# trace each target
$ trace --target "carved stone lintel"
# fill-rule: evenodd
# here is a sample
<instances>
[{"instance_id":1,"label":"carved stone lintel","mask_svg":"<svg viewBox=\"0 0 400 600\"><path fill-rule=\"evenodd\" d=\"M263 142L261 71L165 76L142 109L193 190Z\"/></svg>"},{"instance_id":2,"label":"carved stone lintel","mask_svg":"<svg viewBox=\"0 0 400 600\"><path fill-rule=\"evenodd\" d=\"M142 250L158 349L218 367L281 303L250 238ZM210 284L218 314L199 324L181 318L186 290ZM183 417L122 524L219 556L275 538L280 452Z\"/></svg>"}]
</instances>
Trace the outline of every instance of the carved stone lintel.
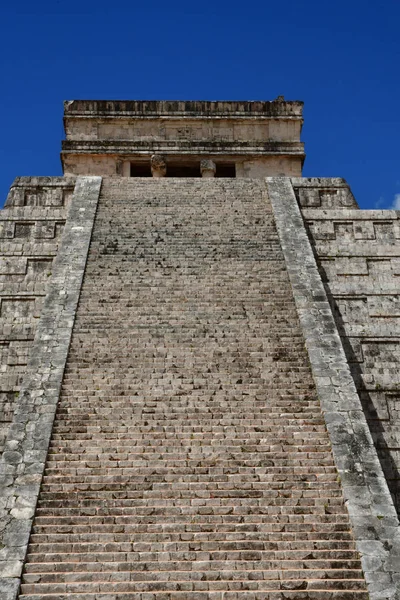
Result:
<instances>
[{"instance_id":1,"label":"carved stone lintel","mask_svg":"<svg viewBox=\"0 0 400 600\"><path fill-rule=\"evenodd\" d=\"M151 156L151 168L152 176L155 177L165 177L167 171L167 167L166 162L163 156L155 154Z\"/></svg>"},{"instance_id":2,"label":"carved stone lintel","mask_svg":"<svg viewBox=\"0 0 400 600\"><path fill-rule=\"evenodd\" d=\"M216 168L216 164L212 160L208 159L204 159L200 161L200 166L201 176L204 177L215 177Z\"/></svg>"}]
</instances>

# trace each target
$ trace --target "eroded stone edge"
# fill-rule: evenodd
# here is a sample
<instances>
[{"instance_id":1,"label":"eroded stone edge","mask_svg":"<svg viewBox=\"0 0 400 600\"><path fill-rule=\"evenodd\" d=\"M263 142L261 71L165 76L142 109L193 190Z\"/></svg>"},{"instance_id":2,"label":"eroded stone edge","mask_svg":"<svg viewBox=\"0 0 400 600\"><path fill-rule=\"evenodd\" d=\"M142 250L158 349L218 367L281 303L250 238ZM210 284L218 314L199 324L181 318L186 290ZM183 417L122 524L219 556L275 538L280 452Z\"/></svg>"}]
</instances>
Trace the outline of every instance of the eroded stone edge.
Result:
<instances>
[{"instance_id":1,"label":"eroded stone edge","mask_svg":"<svg viewBox=\"0 0 400 600\"><path fill-rule=\"evenodd\" d=\"M400 529L399 522L350 371L336 326L292 186L290 178L269 176L266 180L267 191L272 204L278 232L287 267L311 365L318 395L330 437L334 458L341 480L342 487L371 600L400 600Z\"/></svg>"},{"instance_id":2,"label":"eroded stone edge","mask_svg":"<svg viewBox=\"0 0 400 600\"><path fill-rule=\"evenodd\" d=\"M20 393L19 402L10 427L0 465L0 600L13 600L17 599L23 565L25 558L42 478L65 366L90 243L100 190L102 177L78 177L76 183L58 253L54 261L53 272L34 339Z\"/></svg>"}]
</instances>

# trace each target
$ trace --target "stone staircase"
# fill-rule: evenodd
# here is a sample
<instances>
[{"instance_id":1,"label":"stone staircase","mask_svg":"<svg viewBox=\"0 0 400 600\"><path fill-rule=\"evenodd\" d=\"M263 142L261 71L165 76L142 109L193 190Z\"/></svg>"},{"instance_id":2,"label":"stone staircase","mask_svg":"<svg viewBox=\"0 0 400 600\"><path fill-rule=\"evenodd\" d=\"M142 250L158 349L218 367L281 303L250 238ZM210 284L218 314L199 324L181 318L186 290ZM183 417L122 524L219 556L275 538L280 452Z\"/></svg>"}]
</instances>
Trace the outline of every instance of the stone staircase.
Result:
<instances>
[{"instance_id":1,"label":"stone staircase","mask_svg":"<svg viewBox=\"0 0 400 600\"><path fill-rule=\"evenodd\" d=\"M307 355L270 206L262 180L196 179L120 179L104 180L67 366L21 588L20 600L367 600L368 596L312 378Z\"/></svg>"}]
</instances>

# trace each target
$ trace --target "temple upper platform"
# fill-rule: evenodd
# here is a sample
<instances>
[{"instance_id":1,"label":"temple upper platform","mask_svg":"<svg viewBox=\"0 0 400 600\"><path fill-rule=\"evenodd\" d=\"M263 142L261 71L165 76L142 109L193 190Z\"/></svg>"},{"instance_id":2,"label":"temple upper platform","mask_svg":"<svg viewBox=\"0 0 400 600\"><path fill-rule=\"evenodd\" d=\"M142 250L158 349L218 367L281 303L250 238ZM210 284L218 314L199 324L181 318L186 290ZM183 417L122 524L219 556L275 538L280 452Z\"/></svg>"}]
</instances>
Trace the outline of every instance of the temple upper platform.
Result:
<instances>
[{"instance_id":1,"label":"temple upper platform","mask_svg":"<svg viewBox=\"0 0 400 600\"><path fill-rule=\"evenodd\" d=\"M303 101L286 101L281 97L273 101L106 101L85 100L65 101L64 106L64 123L66 138L63 142L61 156L64 174L139 177L153 176L184 177L199 177L203 176L230 177L300 176L305 156L304 145L300 140L303 121L302 115ZM163 163L161 172L151 163L154 155L156 165Z\"/></svg>"}]
</instances>

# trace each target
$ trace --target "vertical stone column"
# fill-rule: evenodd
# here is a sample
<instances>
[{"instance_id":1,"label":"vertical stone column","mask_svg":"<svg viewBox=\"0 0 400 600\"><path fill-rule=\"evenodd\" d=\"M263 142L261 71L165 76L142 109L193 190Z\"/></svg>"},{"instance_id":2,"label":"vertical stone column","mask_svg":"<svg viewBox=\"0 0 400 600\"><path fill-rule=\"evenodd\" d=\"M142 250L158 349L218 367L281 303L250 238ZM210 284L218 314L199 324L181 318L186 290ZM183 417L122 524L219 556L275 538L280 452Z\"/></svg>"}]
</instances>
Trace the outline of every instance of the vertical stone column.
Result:
<instances>
[{"instance_id":1,"label":"vertical stone column","mask_svg":"<svg viewBox=\"0 0 400 600\"><path fill-rule=\"evenodd\" d=\"M131 171L131 165L130 161L126 160L124 160L122 166L122 176L125 177L130 177Z\"/></svg>"},{"instance_id":2,"label":"vertical stone column","mask_svg":"<svg viewBox=\"0 0 400 600\"><path fill-rule=\"evenodd\" d=\"M203 178L211 178L215 177L216 169L216 165L213 160L207 159L201 160L200 167L201 174Z\"/></svg>"},{"instance_id":3,"label":"vertical stone column","mask_svg":"<svg viewBox=\"0 0 400 600\"><path fill-rule=\"evenodd\" d=\"M28 362L27 370L21 387L20 400L11 425L0 464L0 600L13 600L17 597L23 565L25 558L51 435L54 417L57 405L88 253L101 185L102 177L78 177L69 209L60 247L53 268L53 274L48 286L47 293Z\"/></svg>"},{"instance_id":4,"label":"vertical stone column","mask_svg":"<svg viewBox=\"0 0 400 600\"><path fill-rule=\"evenodd\" d=\"M151 158L151 168L152 176L157 178L161 177L165 177L167 170L167 166L164 157L160 155L153 155Z\"/></svg>"},{"instance_id":5,"label":"vertical stone column","mask_svg":"<svg viewBox=\"0 0 400 600\"><path fill-rule=\"evenodd\" d=\"M341 480L344 497L349 513L371 600L398 600L400 596L400 528L397 516L345 355L326 294L291 183L290 178L271 178L266 179L268 194L271 201L278 231L309 356L317 391L330 437L335 461Z\"/></svg>"}]
</instances>

